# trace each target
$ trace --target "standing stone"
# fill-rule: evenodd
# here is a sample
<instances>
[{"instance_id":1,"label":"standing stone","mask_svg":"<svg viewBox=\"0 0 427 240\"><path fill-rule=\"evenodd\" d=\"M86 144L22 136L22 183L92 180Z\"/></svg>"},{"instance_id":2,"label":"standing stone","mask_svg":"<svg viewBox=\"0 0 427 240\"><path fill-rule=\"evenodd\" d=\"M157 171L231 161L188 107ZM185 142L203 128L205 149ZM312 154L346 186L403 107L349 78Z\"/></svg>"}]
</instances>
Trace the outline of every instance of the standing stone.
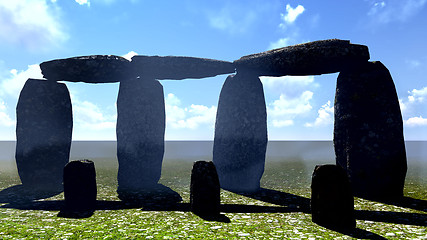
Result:
<instances>
[{"instance_id":1,"label":"standing stone","mask_svg":"<svg viewBox=\"0 0 427 240\"><path fill-rule=\"evenodd\" d=\"M69 156L71 144L73 122L72 121L72 110L70 96L66 85L52 81L28 79L23 88L20 95L17 106L17 121L16 134L17 138L16 149L16 162L20 178L23 185L31 188L52 189L62 189L63 169L69 160Z\"/></svg>"},{"instance_id":2,"label":"standing stone","mask_svg":"<svg viewBox=\"0 0 427 240\"><path fill-rule=\"evenodd\" d=\"M198 215L203 216L216 216L220 214L220 186L218 177L216 169L214 164L210 161L196 161L193 165L191 176L190 195L190 201L191 211Z\"/></svg>"},{"instance_id":3,"label":"standing stone","mask_svg":"<svg viewBox=\"0 0 427 240\"><path fill-rule=\"evenodd\" d=\"M216 119L214 144L213 151L213 161L217 169L220 182L222 188L227 190L239 192L250 192L257 191L260 187L260 180L264 171L266 149L267 145L267 132L266 109L262 83L258 77L249 72L238 72L238 75L230 75L226 80L223 86L220 94Z\"/></svg>"},{"instance_id":4,"label":"standing stone","mask_svg":"<svg viewBox=\"0 0 427 240\"><path fill-rule=\"evenodd\" d=\"M380 62L369 62L355 66L350 70L342 72L338 75L335 104L334 144L336 156L336 163L347 172L355 195L366 198L384 200L402 197L407 165L403 131L403 124L398 99L392 78L386 67Z\"/></svg>"},{"instance_id":5,"label":"standing stone","mask_svg":"<svg viewBox=\"0 0 427 240\"><path fill-rule=\"evenodd\" d=\"M312 175L311 194L311 203L312 221L320 225L335 229L348 229L355 228L356 224L354 213L354 201L349 181L345 171L340 167L336 165L317 165Z\"/></svg>"},{"instance_id":6,"label":"standing stone","mask_svg":"<svg viewBox=\"0 0 427 240\"><path fill-rule=\"evenodd\" d=\"M64 168L64 177L63 181L64 187L64 196L65 200L66 208L70 210L90 210L95 208L97 192L96 177L95 166L93 161L88 160L70 161Z\"/></svg>"},{"instance_id":7,"label":"standing stone","mask_svg":"<svg viewBox=\"0 0 427 240\"><path fill-rule=\"evenodd\" d=\"M123 82L120 83L117 105L118 115L116 133L117 131L117 155L119 164L118 177L118 189L119 197L143 191L155 187L161 175L161 170L164 151L165 117L165 108L163 88L157 80L141 78Z\"/></svg>"}]
</instances>

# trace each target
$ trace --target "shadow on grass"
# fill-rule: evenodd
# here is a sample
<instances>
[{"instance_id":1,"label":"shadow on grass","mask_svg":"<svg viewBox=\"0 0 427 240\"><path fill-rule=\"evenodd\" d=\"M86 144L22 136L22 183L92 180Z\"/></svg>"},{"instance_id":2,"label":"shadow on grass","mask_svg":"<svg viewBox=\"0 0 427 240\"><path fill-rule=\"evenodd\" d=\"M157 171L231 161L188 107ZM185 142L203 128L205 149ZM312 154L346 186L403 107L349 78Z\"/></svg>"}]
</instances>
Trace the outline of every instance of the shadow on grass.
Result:
<instances>
[{"instance_id":1,"label":"shadow on grass","mask_svg":"<svg viewBox=\"0 0 427 240\"><path fill-rule=\"evenodd\" d=\"M86 211L74 212L64 211L65 203L63 200L38 200L56 195L60 192L29 194L28 189L24 189L21 184L6 189L0 192L0 203L7 203L0 207L26 210L61 211L58 217L77 218L86 218L91 216L95 211L133 209L140 209L143 211L174 211L191 212L190 203L161 201L161 199L154 197L146 197L147 200L130 202L124 201L96 201L95 209ZM310 214L310 199L292 194L263 188L259 191L254 193L236 193L241 195L265 202L274 204L280 206L265 206L234 204L220 204L220 212L225 213L281 213L300 212ZM426 226L427 220L427 214L396 212L355 210L355 219L398 224ZM354 237L361 238L366 237L376 239L384 239L379 236L361 229L355 229L350 231L338 232ZM224 215L216 216L198 216L208 221L229 222L231 221ZM415 202L420 201L422 205L426 201L414 199ZM406 199L406 204L410 204L411 200ZM335 228L330 230L338 231Z\"/></svg>"},{"instance_id":2,"label":"shadow on grass","mask_svg":"<svg viewBox=\"0 0 427 240\"><path fill-rule=\"evenodd\" d=\"M17 185L6 188L0 191L0 203L14 203L18 204L22 203L22 204L36 200L48 198L55 196L59 194L64 190L60 189L36 189L24 186L25 185Z\"/></svg>"},{"instance_id":3,"label":"shadow on grass","mask_svg":"<svg viewBox=\"0 0 427 240\"><path fill-rule=\"evenodd\" d=\"M269 203L286 207L293 210L292 212L297 212L310 213L310 199L296 195L284 192L274 190L270 189L260 188L260 190L256 192L252 193L246 193L234 192L234 193L247 197L261 201Z\"/></svg>"},{"instance_id":4,"label":"shadow on grass","mask_svg":"<svg viewBox=\"0 0 427 240\"><path fill-rule=\"evenodd\" d=\"M427 202L426 200L422 200L409 197L404 197L400 199L392 201L378 201L380 202L391 205L394 205L400 207L413 209L415 210L427 212Z\"/></svg>"},{"instance_id":5,"label":"shadow on grass","mask_svg":"<svg viewBox=\"0 0 427 240\"><path fill-rule=\"evenodd\" d=\"M265 202L283 206L284 207L273 207L251 206L248 210L248 206L240 205L223 205L223 212L269 212L273 213L296 212L301 212L311 214L310 205L310 199L292 194L269 189L262 188L258 191L253 193L234 193L247 197ZM370 220L370 221L409 225L426 226L427 222L427 214L410 213L400 212L373 211L355 210L355 218L361 220ZM386 238L371 232L358 228L352 229L339 229L323 226L333 231L339 232L348 236L361 239L386 239ZM389 202L386 204L390 204L422 211L425 211L426 207L426 201L405 197L399 201Z\"/></svg>"},{"instance_id":6,"label":"shadow on grass","mask_svg":"<svg viewBox=\"0 0 427 240\"><path fill-rule=\"evenodd\" d=\"M387 239L377 234L361 229L357 228L349 230L345 230L333 229L327 228L329 229L340 233L357 239L365 239L382 240Z\"/></svg>"},{"instance_id":7,"label":"shadow on grass","mask_svg":"<svg viewBox=\"0 0 427 240\"><path fill-rule=\"evenodd\" d=\"M379 211L356 210L355 215L356 219L363 220L378 222L392 223L397 224L412 225L423 226L427 226L427 214L410 213L402 212Z\"/></svg>"}]
</instances>

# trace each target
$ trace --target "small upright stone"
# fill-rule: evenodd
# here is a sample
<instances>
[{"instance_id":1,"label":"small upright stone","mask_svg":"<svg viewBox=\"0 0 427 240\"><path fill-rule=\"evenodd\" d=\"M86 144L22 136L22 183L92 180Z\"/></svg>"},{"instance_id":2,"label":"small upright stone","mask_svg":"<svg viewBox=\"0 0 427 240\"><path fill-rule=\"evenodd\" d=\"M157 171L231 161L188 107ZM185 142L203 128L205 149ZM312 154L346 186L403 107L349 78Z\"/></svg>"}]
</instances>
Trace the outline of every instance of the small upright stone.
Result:
<instances>
[{"instance_id":1,"label":"small upright stone","mask_svg":"<svg viewBox=\"0 0 427 240\"><path fill-rule=\"evenodd\" d=\"M157 183L160 178L164 151L165 117L165 108L163 86L156 80L142 78L121 82L117 102L117 110L118 114L116 131L117 135L117 155L119 164L118 175L118 192L120 197L135 195L157 187Z\"/></svg>"},{"instance_id":2,"label":"small upright stone","mask_svg":"<svg viewBox=\"0 0 427 240\"><path fill-rule=\"evenodd\" d=\"M267 145L267 121L265 100L262 83L259 78L250 72L241 71L236 75L230 75L226 80L223 86L220 94L216 119L213 152L213 161L218 172L221 188L236 192L254 192L260 189L260 180L264 171L266 149Z\"/></svg>"},{"instance_id":3,"label":"small upright stone","mask_svg":"<svg viewBox=\"0 0 427 240\"><path fill-rule=\"evenodd\" d=\"M403 123L398 98L392 78L386 67L380 62L369 62L361 65L353 65L351 69L342 72L338 75L335 104L334 143L337 165L341 166L347 173L355 196L379 200L389 200L402 197L407 167L406 155L403 131Z\"/></svg>"},{"instance_id":4,"label":"small upright stone","mask_svg":"<svg viewBox=\"0 0 427 240\"><path fill-rule=\"evenodd\" d=\"M162 79L179 80L189 78L201 78L212 77L223 74L235 73L235 68L233 63L229 62L211 59L176 56L149 56L137 55L132 58L132 70L135 74L137 76L145 77L162 80Z\"/></svg>"},{"instance_id":5,"label":"small upright stone","mask_svg":"<svg viewBox=\"0 0 427 240\"><path fill-rule=\"evenodd\" d=\"M129 60L122 57L111 55L94 55L90 56L85 56L54 60L41 63L40 66L43 76L47 79L55 81L85 82L88 83L104 83L119 82L131 78L135 78L129 70Z\"/></svg>"},{"instance_id":6,"label":"small upright stone","mask_svg":"<svg viewBox=\"0 0 427 240\"><path fill-rule=\"evenodd\" d=\"M356 224L354 213L354 201L347 175L342 168L336 165L317 165L312 175L311 194L311 203L312 221L320 225L333 229L350 229L355 228Z\"/></svg>"},{"instance_id":7,"label":"small upright stone","mask_svg":"<svg viewBox=\"0 0 427 240\"><path fill-rule=\"evenodd\" d=\"M18 171L22 184L30 188L53 189L62 189L63 169L69 160L73 124L72 117L72 109L70 97L68 90L65 84L50 81L33 79L28 79L25 84L20 94L16 110L17 116L16 137L17 135L16 150L16 162Z\"/></svg>"},{"instance_id":8,"label":"small upright stone","mask_svg":"<svg viewBox=\"0 0 427 240\"><path fill-rule=\"evenodd\" d=\"M256 54L245 56L233 62L237 69L249 69L255 72L257 76L274 76L297 75L315 75L338 72L346 69L348 65L357 62L365 62L369 60L369 52L367 46L350 44L350 41L334 39L330 39L300 44L272 50Z\"/></svg>"},{"instance_id":9,"label":"small upright stone","mask_svg":"<svg viewBox=\"0 0 427 240\"><path fill-rule=\"evenodd\" d=\"M78 160L69 162L64 168L64 178L63 182L64 186L64 194L66 209L71 210L92 210L95 208L97 192L96 177L95 166L93 162L89 160Z\"/></svg>"},{"instance_id":10,"label":"small upright stone","mask_svg":"<svg viewBox=\"0 0 427 240\"><path fill-rule=\"evenodd\" d=\"M193 165L191 176L190 195L190 201L191 211L198 215L203 216L216 216L220 214L220 186L218 177L216 169L214 164L210 161L196 161Z\"/></svg>"}]
</instances>

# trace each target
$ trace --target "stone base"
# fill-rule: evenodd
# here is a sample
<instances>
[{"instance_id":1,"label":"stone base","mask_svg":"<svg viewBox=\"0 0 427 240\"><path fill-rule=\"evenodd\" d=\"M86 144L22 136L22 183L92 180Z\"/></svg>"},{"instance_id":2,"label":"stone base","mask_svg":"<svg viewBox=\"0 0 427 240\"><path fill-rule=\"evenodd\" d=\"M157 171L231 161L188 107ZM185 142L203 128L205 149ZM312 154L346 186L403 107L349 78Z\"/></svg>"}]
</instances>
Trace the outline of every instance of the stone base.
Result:
<instances>
[{"instance_id":1,"label":"stone base","mask_svg":"<svg viewBox=\"0 0 427 240\"><path fill-rule=\"evenodd\" d=\"M311 188L312 192L311 197L311 203L312 221L320 225L333 229L350 229L355 228L356 224L354 213L354 201L349 182L345 172L339 166L333 165L319 165L316 166L312 176L312 183Z\"/></svg>"},{"instance_id":2,"label":"stone base","mask_svg":"<svg viewBox=\"0 0 427 240\"><path fill-rule=\"evenodd\" d=\"M190 201L191 211L198 215L209 216L213 216L221 214L219 208L220 206L220 186L217 173L215 166L212 162L200 161L196 161L193 165L191 176L190 195Z\"/></svg>"},{"instance_id":3,"label":"stone base","mask_svg":"<svg viewBox=\"0 0 427 240\"><path fill-rule=\"evenodd\" d=\"M93 162L89 160L70 161L64 168L64 193L66 208L80 210L93 209L95 208L97 192L96 177L95 166Z\"/></svg>"}]
</instances>

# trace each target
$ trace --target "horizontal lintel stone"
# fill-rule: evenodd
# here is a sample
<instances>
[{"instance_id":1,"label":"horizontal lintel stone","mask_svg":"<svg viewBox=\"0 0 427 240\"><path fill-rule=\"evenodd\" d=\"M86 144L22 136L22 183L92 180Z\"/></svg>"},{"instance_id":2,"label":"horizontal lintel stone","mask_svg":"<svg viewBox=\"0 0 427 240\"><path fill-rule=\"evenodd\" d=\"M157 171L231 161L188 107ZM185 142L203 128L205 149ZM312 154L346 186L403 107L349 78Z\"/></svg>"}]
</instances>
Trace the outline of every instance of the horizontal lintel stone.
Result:
<instances>
[{"instance_id":1,"label":"horizontal lintel stone","mask_svg":"<svg viewBox=\"0 0 427 240\"><path fill-rule=\"evenodd\" d=\"M363 45L351 44L349 40L329 39L300 44L271 50L264 52L245 56L235 61L234 61L237 71L250 71L256 75L261 76L275 76L298 75L316 75L339 72L358 62L366 62L370 59L368 47Z\"/></svg>"},{"instance_id":2,"label":"horizontal lintel stone","mask_svg":"<svg viewBox=\"0 0 427 240\"><path fill-rule=\"evenodd\" d=\"M145 76L156 79L161 80L167 79L172 80L180 80L190 78L197 79L209 77L213 77L218 75L234 73L235 71L234 63L220 60L202 58L179 56L153 56L137 55L132 58L131 64L133 71L139 76Z\"/></svg>"},{"instance_id":3,"label":"horizontal lintel stone","mask_svg":"<svg viewBox=\"0 0 427 240\"><path fill-rule=\"evenodd\" d=\"M84 56L52 60L41 63L40 66L43 75L46 79L56 81L82 82L91 83L106 83L119 82L128 79L132 77L132 72L130 72L130 61L120 56L108 55L92 55L90 56Z\"/></svg>"}]
</instances>

